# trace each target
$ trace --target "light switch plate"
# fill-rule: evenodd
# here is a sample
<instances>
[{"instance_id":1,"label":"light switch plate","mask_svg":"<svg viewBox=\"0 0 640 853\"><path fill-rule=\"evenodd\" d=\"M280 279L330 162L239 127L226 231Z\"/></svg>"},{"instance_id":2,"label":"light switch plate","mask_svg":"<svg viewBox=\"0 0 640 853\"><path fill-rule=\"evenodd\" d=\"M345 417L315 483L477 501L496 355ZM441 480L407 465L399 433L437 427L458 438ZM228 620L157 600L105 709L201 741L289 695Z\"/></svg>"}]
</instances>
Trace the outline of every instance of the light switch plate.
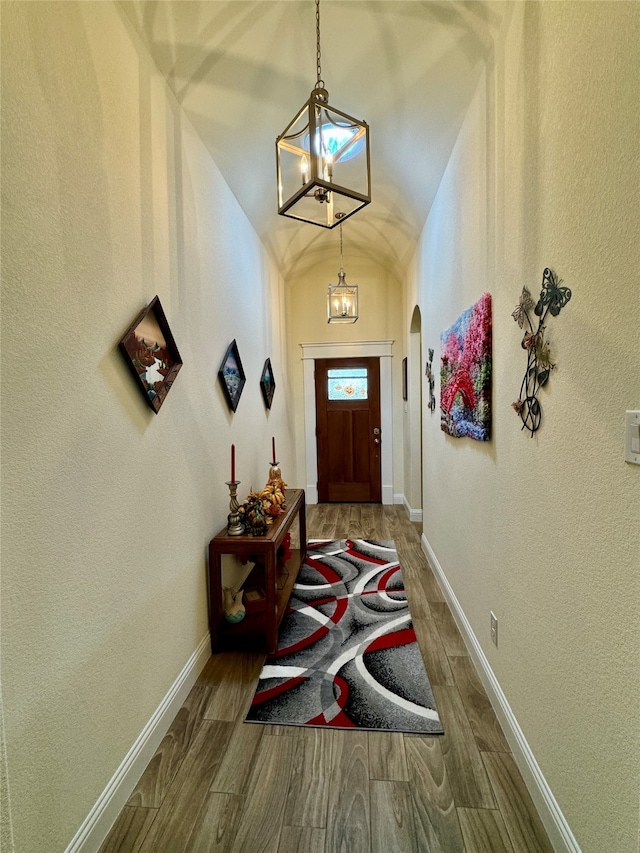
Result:
<instances>
[{"instance_id":1,"label":"light switch plate","mask_svg":"<svg viewBox=\"0 0 640 853\"><path fill-rule=\"evenodd\" d=\"M625 461L640 465L640 411L627 410L625 414Z\"/></svg>"}]
</instances>

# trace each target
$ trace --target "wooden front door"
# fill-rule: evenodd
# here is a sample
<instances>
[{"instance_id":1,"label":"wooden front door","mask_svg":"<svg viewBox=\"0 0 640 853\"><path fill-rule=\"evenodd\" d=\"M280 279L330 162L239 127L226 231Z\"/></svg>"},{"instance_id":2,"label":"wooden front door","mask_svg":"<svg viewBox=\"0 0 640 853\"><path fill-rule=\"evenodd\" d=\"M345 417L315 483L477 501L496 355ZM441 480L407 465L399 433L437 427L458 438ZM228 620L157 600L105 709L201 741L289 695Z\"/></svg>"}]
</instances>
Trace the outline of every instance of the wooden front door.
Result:
<instances>
[{"instance_id":1,"label":"wooden front door","mask_svg":"<svg viewBox=\"0 0 640 853\"><path fill-rule=\"evenodd\" d=\"M316 359L315 381L317 422L316 427L318 463L318 497L320 502L381 502L381 492L380 368L378 358Z\"/></svg>"}]
</instances>

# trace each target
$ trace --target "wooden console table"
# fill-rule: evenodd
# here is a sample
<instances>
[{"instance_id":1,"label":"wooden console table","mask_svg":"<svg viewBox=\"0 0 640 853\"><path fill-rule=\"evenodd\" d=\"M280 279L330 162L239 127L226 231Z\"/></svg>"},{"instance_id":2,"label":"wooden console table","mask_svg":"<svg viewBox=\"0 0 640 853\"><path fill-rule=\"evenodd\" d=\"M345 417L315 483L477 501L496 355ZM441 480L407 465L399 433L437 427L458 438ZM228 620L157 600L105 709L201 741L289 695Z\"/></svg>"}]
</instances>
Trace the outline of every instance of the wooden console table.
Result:
<instances>
[{"instance_id":1,"label":"wooden console table","mask_svg":"<svg viewBox=\"0 0 640 853\"><path fill-rule=\"evenodd\" d=\"M211 540L209 546L209 616L212 652L233 648L238 649L265 650L270 654L277 650L278 629L285 612L300 567L306 555L306 510L304 489L290 489L285 491L286 509L268 528L265 536L229 536L226 527ZM240 623L229 623L224 619L222 589L222 554L230 554L256 563L242 586L245 590L256 586L264 592L264 598L254 602L245 601L246 615ZM296 518L299 519L300 549L292 549L290 558L285 562L278 562L278 551Z\"/></svg>"}]
</instances>

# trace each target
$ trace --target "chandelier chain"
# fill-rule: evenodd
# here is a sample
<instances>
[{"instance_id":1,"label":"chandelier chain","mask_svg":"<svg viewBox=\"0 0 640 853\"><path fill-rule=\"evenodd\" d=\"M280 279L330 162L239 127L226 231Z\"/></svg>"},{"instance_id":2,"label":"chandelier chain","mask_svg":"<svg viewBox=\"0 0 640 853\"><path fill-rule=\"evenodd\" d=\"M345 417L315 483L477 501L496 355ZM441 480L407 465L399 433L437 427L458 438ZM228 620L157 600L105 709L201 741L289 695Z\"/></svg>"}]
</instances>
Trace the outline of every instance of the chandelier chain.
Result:
<instances>
[{"instance_id":1,"label":"chandelier chain","mask_svg":"<svg viewBox=\"0 0 640 853\"><path fill-rule=\"evenodd\" d=\"M321 58L320 35L320 21L319 0L316 0L316 50L317 72L317 77L316 88L324 88L324 81L322 80L321 69Z\"/></svg>"},{"instance_id":2,"label":"chandelier chain","mask_svg":"<svg viewBox=\"0 0 640 853\"><path fill-rule=\"evenodd\" d=\"M342 223L341 221L339 226L340 236L340 266L342 272L344 270L343 255L343 238Z\"/></svg>"}]
</instances>

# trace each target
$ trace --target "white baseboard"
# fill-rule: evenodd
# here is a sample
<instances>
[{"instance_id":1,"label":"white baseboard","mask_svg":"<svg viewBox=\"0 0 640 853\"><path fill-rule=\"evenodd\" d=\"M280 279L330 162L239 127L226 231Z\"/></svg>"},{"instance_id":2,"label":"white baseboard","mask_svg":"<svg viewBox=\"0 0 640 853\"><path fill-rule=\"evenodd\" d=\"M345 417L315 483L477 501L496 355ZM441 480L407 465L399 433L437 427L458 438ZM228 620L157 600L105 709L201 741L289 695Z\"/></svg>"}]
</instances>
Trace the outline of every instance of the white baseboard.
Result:
<instances>
[{"instance_id":1,"label":"white baseboard","mask_svg":"<svg viewBox=\"0 0 640 853\"><path fill-rule=\"evenodd\" d=\"M405 499L404 505L409 517L410 522L422 522L423 518L423 513L422 509L413 509Z\"/></svg>"},{"instance_id":2,"label":"white baseboard","mask_svg":"<svg viewBox=\"0 0 640 853\"><path fill-rule=\"evenodd\" d=\"M202 670L211 653L210 636L207 632L160 704L132 746L65 851L65 853L96 853L128 799Z\"/></svg>"},{"instance_id":3,"label":"white baseboard","mask_svg":"<svg viewBox=\"0 0 640 853\"><path fill-rule=\"evenodd\" d=\"M428 540L423 533L421 540L422 548L433 570L480 677L512 751L515 760L556 853L581 853L580 848L541 770L500 685Z\"/></svg>"},{"instance_id":4,"label":"white baseboard","mask_svg":"<svg viewBox=\"0 0 640 853\"><path fill-rule=\"evenodd\" d=\"M422 509L413 509L409 504L404 494L394 494L394 504L399 504L403 505L411 522L422 522L423 518L423 513Z\"/></svg>"}]
</instances>

